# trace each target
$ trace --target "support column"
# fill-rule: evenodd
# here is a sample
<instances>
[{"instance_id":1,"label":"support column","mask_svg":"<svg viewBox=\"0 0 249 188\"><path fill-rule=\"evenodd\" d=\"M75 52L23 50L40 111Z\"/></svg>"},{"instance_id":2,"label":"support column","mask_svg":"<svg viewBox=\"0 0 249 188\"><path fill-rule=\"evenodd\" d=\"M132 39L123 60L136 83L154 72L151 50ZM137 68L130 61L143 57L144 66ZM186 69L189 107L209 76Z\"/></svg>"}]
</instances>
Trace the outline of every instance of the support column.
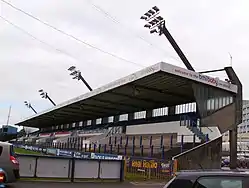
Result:
<instances>
[{"instance_id":1,"label":"support column","mask_svg":"<svg viewBox=\"0 0 249 188\"><path fill-rule=\"evenodd\" d=\"M94 129L96 126L96 119L92 120L91 121L91 125Z\"/></svg>"},{"instance_id":2,"label":"support column","mask_svg":"<svg viewBox=\"0 0 249 188\"><path fill-rule=\"evenodd\" d=\"M128 124L129 122L130 121L134 120L134 113L128 113ZM124 124L122 127L122 133L125 134L126 134L127 128L127 124Z\"/></svg>"},{"instance_id":3,"label":"support column","mask_svg":"<svg viewBox=\"0 0 249 188\"><path fill-rule=\"evenodd\" d=\"M153 110L147 110L146 113L146 119L148 119L152 117L153 117Z\"/></svg>"},{"instance_id":4,"label":"support column","mask_svg":"<svg viewBox=\"0 0 249 188\"><path fill-rule=\"evenodd\" d=\"M108 117L104 117L103 119L102 117L102 124L108 124Z\"/></svg>"},{"instance_id":5,"label":"support column","mask_svg":"<svg viewBox=\"0 0 249 188\"><path fill-rule=\"evenodd\" d=\"M237 167L237 128L232 128L234 129L229 130L229 138L230 142L229 140L230 146L230 157L231 159L236 159L236 163L235 160L233 160L230 164L230 168L232 169L236 169Z\"/></svg>"},{"instance_id":6,"label":"support column","mask_svg":"<svg viewBox=\"0 0 249 188\"><path fill-rule=\"evenodd\" d=\"M84 120L82 123L82 128L85 128L87 125L87 120Z\"/></svg>"},{"instance_id":7,"label":"support column","mask_svg":"<svg viewBox=\"0 0 249 188\"><path fill-rule=\"evenodd\" d=\"M174 106L170 106L172 107L168 107L168 115L175 115L176 113L176 107Z\"/></svg>"},{"instance_id":8,"label":"support column","mask_svg":"<svg viewBox=\"0 0 249 188\"><path fill-rule=\"evenodd\" d=\"M115 115L113 121L115 123L119 122L119 115Z\"/></svg>"},{"instance_id":9,"label":"support column","mask_svg":"<svg viewBox=\"0 0 249 188\"><path fill-rule=\"evenodd\" d=\"M235 169L237 166L237 127L241 122L242 124L242 101L243 91L242 84L239 79L232 67L225 67L225 70L227 74L229 79L233 84L237 85L237 93L234 97L233 99L235 103L235 120L233 128L229 131L230 141L230 167L231 169Z\"/></svg>"}]
</instances>

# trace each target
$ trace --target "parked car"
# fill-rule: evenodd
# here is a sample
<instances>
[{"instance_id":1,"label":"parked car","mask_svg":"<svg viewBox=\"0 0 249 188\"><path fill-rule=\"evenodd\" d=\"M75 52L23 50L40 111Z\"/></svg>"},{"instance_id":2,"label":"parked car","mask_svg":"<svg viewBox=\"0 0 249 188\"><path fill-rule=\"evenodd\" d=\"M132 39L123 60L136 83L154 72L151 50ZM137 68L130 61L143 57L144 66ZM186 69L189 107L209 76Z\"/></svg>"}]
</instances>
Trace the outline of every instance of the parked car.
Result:
<instances>
[{"instance_id":1,"label":"parked car","mask_svg":"<svg viewBox=\"0 0 249 188\"><path fill-rule=\"evenodd\" d=\"M13 145L9 143L5 142L0 142L0 167L5 173L4 182L6 183L10 183L15 182L20 178L19 171L19 163L17 159L15 154Z\"/></svg>"},{"instance_id":2,"label":"parked car","mask_svg":"<svg viewBox=\"0 0 249 188\"><path fill-rule=\"evenodd\" d=\"M184 171L180 172L165 185L164 188L248 188L249 186L249 172L234 170L236 171L228 170L197 170L195 171Z\"/></svg>"}]
</instances>

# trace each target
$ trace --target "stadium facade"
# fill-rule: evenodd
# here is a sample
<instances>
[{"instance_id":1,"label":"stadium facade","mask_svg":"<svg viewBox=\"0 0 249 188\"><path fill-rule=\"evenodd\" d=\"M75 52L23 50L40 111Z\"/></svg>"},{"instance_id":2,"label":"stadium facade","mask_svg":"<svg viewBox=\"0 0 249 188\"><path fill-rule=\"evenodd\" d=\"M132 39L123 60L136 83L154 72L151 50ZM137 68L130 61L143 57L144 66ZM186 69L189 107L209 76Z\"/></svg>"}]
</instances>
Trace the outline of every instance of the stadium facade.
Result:
<instances>
[{"instance_id":1,"label":"stadium facade","mask_svg":"<svg viewBox=\"0 0 249 188\"><path fill-rule=\"evenodd\" d=\"M161 62L128 76L113 82L59 105L17 123L16 125L40 128L39 134L39 138L35 135L37 141L41 136L50 137L44 139L45 143L56 141L56 134L61 134L64 138L57 143L67 142L74 145L74 149L82 149L84 144L107 144L112 150L117 146L120 153L120 145L123 139L128 143L133 146L133 155L135 151L135 146L141 149L141 143L151 149L152 142L164 151L169 151L166 155L174 155L178 154L175 150L173 153L172 143L177 146L179 141L183 148L183 141L188 142L184 137L190 135L192 141L206 144L198 146L194 145L187 157L183 156L180 161L180 165L182 169L194 168L194 166L187 161L189 157L199 156L199 159L194 162L201 163L207 168L216 167L221 157L221 149L222 141L221 134L229 130L232 138L237 140L237 125L241 122L242 86L237 76L231 67L224 68L229 78L229 81L225 81L169 64ZM231 146L233 152L236 152L236 144L232 143ZM61 148L65 145L59 145ZM211 158L205 155L211 155ZM90 130L96 130L88 132Z\"/></svg>"}]
</instances>

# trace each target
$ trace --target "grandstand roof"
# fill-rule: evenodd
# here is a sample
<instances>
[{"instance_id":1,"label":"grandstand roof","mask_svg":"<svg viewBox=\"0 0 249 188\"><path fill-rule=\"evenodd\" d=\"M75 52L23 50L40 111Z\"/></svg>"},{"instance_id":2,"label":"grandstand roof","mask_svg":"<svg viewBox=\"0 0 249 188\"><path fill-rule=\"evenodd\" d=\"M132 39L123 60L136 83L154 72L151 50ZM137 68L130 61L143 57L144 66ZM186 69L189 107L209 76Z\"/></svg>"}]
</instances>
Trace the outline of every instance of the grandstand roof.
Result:
<instances>
[{"instance_id":1,"label":"grandstand roof","mask_svg":"<svg viewBox=\"0 0 249 188\"><path fill-rule=\"evenodd\" d=\"M40 128L87 120L96 119L98 118L150 109L158 108L166 106L172 106L187 103L194 102L195 100L192 87L192 82L198 82L208 86L215 87L233 93L237 93L237 86L224 81L222 81L217 78L213 78L169 64L161 62L130 75L110 83L104 86L82 95L65 102L54 107L32 116L20 122L15 125L35 127Z\"/></svg>"}]
</instances>

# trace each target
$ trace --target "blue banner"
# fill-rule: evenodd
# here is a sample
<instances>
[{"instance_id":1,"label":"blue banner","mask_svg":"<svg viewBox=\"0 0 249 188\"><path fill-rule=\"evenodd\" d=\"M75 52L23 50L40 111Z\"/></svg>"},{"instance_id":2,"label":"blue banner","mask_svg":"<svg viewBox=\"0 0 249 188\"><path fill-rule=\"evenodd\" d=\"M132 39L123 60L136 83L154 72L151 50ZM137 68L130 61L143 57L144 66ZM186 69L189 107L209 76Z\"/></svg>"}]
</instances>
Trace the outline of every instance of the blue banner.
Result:
<instances>
[{"instance_id":1,"label":"blue banner","mask_svg":"<svg viewBox=\"0 0 249 188\"><path fill-rule=\"evenodd\" d=\"M91 159L99 159L114 160L122 160L123 158L123 156L121 155L108 154L100 153L91 153Z\"/></svg>"},{"instance_id":2,"label":"blue banner","mask_svg":"<svg viewBox=\"0 0 249 188\"><path fill-rule=\"evenodd\" d=\"M23 149L35 151L40 151L50 155L62 156L67 157L72 157L80 159L94 159L111 160L123 160L123 156L121 155L110 154L100 153L91 153L71 151L59 149L50 148L46 148L46 149L38 147L23 145L15 145L15 147L23 148Z\"/></svg>"}]
</instances>

